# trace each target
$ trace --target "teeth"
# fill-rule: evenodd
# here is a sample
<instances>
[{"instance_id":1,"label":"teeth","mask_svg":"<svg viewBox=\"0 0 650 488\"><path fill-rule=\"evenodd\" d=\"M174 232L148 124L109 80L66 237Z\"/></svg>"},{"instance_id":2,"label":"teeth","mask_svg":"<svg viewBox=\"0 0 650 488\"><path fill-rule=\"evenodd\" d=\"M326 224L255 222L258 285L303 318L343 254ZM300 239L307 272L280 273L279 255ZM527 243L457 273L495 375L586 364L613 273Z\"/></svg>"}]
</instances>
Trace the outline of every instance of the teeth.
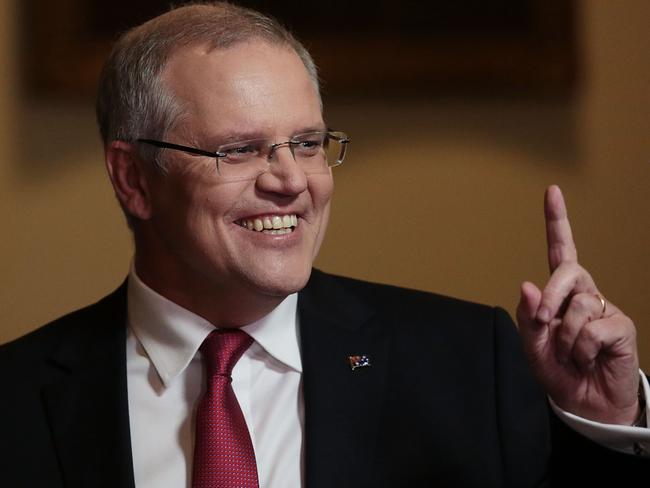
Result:
<instances>
[{"instance_id":1,"label":"teeth","mask_svg":"<svg viewBox=\"0 0 650 488\"><path fill-rule=\"evenodd\" d=\"M241 220L237 222L241 226L253 231L269 233L269 234L278 235L290 233L298 224L298 218L294 213L289 215L281 215L265 216L261 218L247 219Z\"/></svg>"}]
</instances>

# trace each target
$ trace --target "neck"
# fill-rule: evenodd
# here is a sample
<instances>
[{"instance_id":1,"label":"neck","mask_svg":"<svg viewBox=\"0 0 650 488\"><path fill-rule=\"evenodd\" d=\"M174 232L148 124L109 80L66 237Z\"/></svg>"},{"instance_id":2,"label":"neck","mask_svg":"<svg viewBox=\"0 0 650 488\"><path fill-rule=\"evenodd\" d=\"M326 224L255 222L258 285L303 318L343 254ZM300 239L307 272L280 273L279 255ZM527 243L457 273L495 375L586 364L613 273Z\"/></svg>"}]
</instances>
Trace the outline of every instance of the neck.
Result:
<instances>
[{"instance_id":1,"label":"neck","mask_svg":"<svg viewBox=\"0 0 650 488\"><path fill-rule=\"evenodd\" d=\"M152 266L136 253L134 262L136 275L146 285L154 291L180 306L204 318L217 327L236 328L250 324L266 316L280 304L286 297L260 294L250 290L243 286L220 286L194 275L189 279L181 274L174 273L162 266Z\"/></svg>"}]
</instances>

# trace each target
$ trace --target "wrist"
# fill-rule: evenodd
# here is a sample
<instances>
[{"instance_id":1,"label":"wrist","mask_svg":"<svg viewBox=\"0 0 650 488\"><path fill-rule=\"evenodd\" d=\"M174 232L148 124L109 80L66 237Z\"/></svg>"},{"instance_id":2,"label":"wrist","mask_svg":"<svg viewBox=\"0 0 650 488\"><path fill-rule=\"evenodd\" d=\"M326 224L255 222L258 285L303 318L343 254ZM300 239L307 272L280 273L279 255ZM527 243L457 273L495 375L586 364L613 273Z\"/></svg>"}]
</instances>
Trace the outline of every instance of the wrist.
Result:
<instances>
[{"instance_id":1,"label":"wrist","mask_svg":"<svg viewBox=\"0 0 650 488\"><path fill-rule=\"evenodd\" d=\"M631 425L634 427L647 427L647 416L646 401L642 382L640 380L638 391L638 406L639 412L636 419Z\"/></svg>"}]
</instances>

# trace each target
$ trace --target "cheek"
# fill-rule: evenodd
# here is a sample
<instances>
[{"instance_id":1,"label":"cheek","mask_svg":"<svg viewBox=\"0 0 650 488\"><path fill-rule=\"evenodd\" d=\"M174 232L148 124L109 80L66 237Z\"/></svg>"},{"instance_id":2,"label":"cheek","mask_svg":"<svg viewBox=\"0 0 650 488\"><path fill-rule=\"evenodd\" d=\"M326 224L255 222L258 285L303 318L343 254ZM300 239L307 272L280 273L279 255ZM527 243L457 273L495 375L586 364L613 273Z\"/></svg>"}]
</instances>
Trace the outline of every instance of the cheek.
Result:
<instances>
[{"instance_id":1,"label":"cheek","mask_svg":"<svg viewBox=\"0 0 650 488\"><path fill-rule=\"evenodd\" d=\"M314 259L316 255L317 255L319 251L325 236L329 220L330 212L330 206L329 201L323 210L320 227L316 240L314 250Z\"/></svg>"},{"instance_id":2,"label":"cheek","mask_svg":"<svg viewBox=\"0 0 650 488\"><path fill-rule=\"evenodd\" d=\"M314 246L314 257L318 252L324 239L329 220L330 212L331 200L333 192L333 178L332 180L331 169L329 174L316 176L310 179L310 191L315 211L319 217L319 225Z\"/></svg>"},{"instance_id":3,"label":"cheek","mask_svg":"<svg viewBox=\"0 0 650 488\"><path fill-rule=\"evenodd\" d=\"M329 207L333 192L333 187L334 187L331 167L328 174L314 175L309 176L308 181L309 189L315 212L325 212L329 214Z\"/></svg>"},{"instance_id":4,"label":"cheek","mask_svg":"<svg viewBox=\"0 0 650 488\"><path fill-rule=\"evenodd\" d=\"M226 185L210 184L210 182L199 180L195 180L190 184L182 185L169 195L173 195L174 201L167 202L167 207L172 207L176 205L178 211L186 214L186 218L193 222L200 221L211 221L215 223L225 219L231 213L233 208L241 198L241 194L244 189L238 186L232 185Z\"/></svg>"},{"instance_id":5,"label":"cheek","mask_svg":"<svg viewBox=\"0 0 650 488\"><path fill-rule=\"evenodd\" d=\"M156 202L156 211L154 215L154 223L161 234L165 234L164 238L173 243L175 247L186 250L193 249L197 252L206 252L205 240L209 238L214 238L216 222L219 217L221 202L217 192L195 182L183 182L187 184L173 184L169 183L157 197Z\"/></svg>"}]
</instances>

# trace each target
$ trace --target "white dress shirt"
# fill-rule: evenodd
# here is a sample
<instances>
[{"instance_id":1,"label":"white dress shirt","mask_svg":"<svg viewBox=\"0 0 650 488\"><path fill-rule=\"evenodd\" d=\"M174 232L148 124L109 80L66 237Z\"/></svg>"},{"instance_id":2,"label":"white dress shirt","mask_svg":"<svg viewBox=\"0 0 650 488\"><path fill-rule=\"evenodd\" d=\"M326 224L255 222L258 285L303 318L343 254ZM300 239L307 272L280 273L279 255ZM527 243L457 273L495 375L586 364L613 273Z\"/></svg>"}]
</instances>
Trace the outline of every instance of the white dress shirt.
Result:
<instances>
[{"instance_id":1,"label":"white dress shirt","mask_svg":"<svg viewBox=\"0 0 650 488\"><path fill-rule=\"evenodd\" d=\"M636 454L646 456L650 455L650 430L647 425L642 427L606 424L586 419L562 410L549 398L551 406L558 417L572 429L595 442L612 449L629 454ZM650 419L650 386L646 376L640 371L642 387L646 401L646 419Z\"/></svg>"},{"instance_id":2,"label":"white dress shirt","mask_svg":"<svg viewBox=\"0 0 650 488\"><path fill-rule=\"evenodd\" d=\"M215 327L206 320L161 296L141 282L132 269L128 283L127 384L135 483L137 488L172 488L191 487L196 406L206 383L204 376L199 348L205 338ZM241 328L254 338L254 343L241 357L232 372L232 385L249 429L256 457L260 488L301 488L304 479L303 444L304 407L301 388L302 368L298 334L297 293L288 297L270 314L258 321ZM552 407L562 420L575 430L598 443L620 451L632 453L634 443L650 451L650 429L602 424L584 419L563 411L551 402ZM646 398L650 399L650 388L644 375L643 386Z\"/></svg>"},{"instance_id":3,"label":"white dress shirt","mask_svg":"<svg viewBox=\"0 0 650 488\"><path fill-rule=\"evenodd\" d=\"M196 406L206 383L202 366L199 348L206 337L215 327L203 318L166 299L143 284L132 270L128 284L127 385L135 483L138 488L174 488L191 487ZM302 487L302 454L304 410L301 389L302 367L298 338L297 293L288 297L266 317L243 328L255 341L238 361L232 372L232 385L249 429L256 457L260 488Z\"/></svg>"}]
</instances>

